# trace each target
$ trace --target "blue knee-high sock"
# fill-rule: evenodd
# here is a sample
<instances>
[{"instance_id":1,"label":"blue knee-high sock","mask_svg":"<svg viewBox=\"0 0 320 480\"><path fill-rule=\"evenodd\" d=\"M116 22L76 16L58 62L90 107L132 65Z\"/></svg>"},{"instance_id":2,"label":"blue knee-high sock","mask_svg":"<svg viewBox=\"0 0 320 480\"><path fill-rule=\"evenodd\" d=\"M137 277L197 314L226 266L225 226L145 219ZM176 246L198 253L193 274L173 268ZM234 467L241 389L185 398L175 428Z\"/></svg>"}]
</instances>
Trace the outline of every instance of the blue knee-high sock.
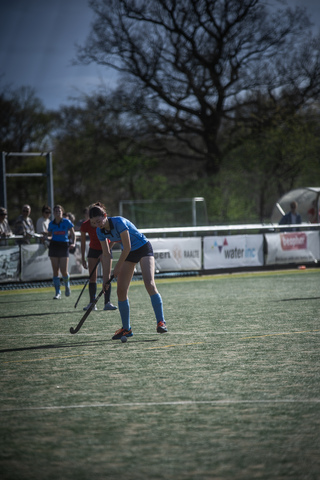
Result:
<instances>
[{"instance_id":1,"label":"blue knee-high sock","mask_svg":"<svg viewBox=\"0 0 320 480\"><path fill-rule=\"evenodd\" d=\"M118 305L122 323L123 328L127 330L130 330L130 311L129 300L127 299L124 301L118 301Z\"/></svg>"},{"instance_id":2,"label":"blue knee-high sock","mask_svg":"<svg viewBox=\"0 0 320 480\"><path fill-rule=\"evenodd\" d=\"M60 278L58 277L53 277L53 283L55 288L56 294L57 295L61 293L60 290Z\"/></svg>"},{"instance_id":3,"label":"blue knee-high sock","mask_svg":"<svg viewBox=\"0 0 320 480\"><path fill-rule=\"evenodd\" d=\"M153 309L154 309L155 314L157 322L163 321L164 322L163 304L161 295L158 293L151 296L150 297Z\"/></svg>"}]
</instances>

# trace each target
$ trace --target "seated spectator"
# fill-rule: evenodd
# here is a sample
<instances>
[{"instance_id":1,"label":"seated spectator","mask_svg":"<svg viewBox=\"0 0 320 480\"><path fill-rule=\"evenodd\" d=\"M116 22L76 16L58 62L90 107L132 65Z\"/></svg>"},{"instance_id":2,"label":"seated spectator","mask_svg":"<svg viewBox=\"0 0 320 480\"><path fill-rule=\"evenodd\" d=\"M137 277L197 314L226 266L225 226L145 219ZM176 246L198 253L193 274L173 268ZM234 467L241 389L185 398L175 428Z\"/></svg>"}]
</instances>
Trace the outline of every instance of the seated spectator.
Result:
<instances>
[{"instance_id":1,"label":"seated spectator","mask_svg":"<svg viewBox=\"0 0 320 480\"><path fill-rule=\"evenodd\" d=\"M34 228L33 222L30 216L31 211L31 207L29 205L25 204L22 209L22 213L19 216L15 222L14 227L14 234L20 236L24 238L16 240L18 244L30 244L30 240L35 233Z\"/></svg>"},{"instance_id":2,"label":"seated spectator","mask_svg":"<svg viewBox=\"0 0 320 480\"><path fill-rule=\"evenodd\" d=\"M0 245L6 245L6 241L4 239L8 238L8 237L12 236L12 232L7 219L7 211L4 207L0 207L0 236L1 240L0 241Z\"/></svg>"},{"instance_id":3,"label":"seated spectator","mask_svg":"<svg viewBox=\"0 0 320 480\"><path fill-rule=\"evenodd\" d=\"M36 227L36 233L41 234L47 234L48 232L48 228L50 221L51 209L49 206L45 205L42 208L42 217L41 217L37 220Z\"/></svg>"},{"instance_id":4,"label":"seated spectator","mask_svg":"<svg viewBox=\"0 0 320 480\"><path fill-rule=\"evenodd\" d=\"M294 201L290 203L290 212L289 212L283 216L279 223L279 225L289 225L300 224L302 223L300 214L297 211L298 205L296 201ZM295 231L299 229L295 228L290 228L290 231Z\"/></svg>"}]
</instances>

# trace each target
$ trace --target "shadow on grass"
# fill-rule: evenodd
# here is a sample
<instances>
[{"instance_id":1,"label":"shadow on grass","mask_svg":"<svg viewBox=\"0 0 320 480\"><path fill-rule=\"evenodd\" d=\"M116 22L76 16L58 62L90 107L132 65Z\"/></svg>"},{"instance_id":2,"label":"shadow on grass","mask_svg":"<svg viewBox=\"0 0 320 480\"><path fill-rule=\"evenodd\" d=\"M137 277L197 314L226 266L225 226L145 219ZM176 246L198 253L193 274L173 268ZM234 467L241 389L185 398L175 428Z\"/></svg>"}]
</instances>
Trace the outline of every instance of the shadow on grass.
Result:
<instances>
[{"instance_id":1,"label":"shadow on grass","mask_svg":"<svg viewBox=\"0 0 320 480\"><path fill-rule=\"evenodd\" d=\"M306 301L313 300L319 300L320 298L320 297L303 297L299 298L289 298L278 300L279 303L279 301L283 302L290 301L290 302L295 301L303 301L308 300Z\"/></svg>"},{"instance_id":2,"label":"shadow on grass","mask_svg":"<svg viewBox=\"0 0 320 480\"><path fill-rule=\"evenodd\" d=\"M34 303L34 299L24 300L19 300L16 296L14 300L7 301L9 300L2 301L2 299L0 299L0 305L7 304L15 304L30 303ZM47 298L39 299L37 297L37 303L44 302L48 303L48 299Z\"/></svg>"},{"instance_id":3,"label":"shadow on grass","mask_svg":"<svg viewBox=\"0 0 320 480\"><path fill-rule=\"evenodd\" d=\"M61 344L53 344L41 345L26 347L22 347L6 349L1 349L0 354L3 353L22 351L41 350L51 349L68 348L73 348L92 345L97 344L111 343L115 345L119 344L122 345L122 343L113 341L109 339L110 340L104 340L88 341L69 344L65 343ZM159 339L147 339L143 340L131 340L130 343L140 343L157 342Z\"/></svg>"},{"instance_id":4,"label":"shadow on grass","mask_svg":"<svg viewBox=\"0 0 320 480\"><path fill-rule=\"evenodd\" d=\"M16 315L0 316L0 320L5 319L25 318L30 317L37 317L50 316L55 315L53 316L59 315L70 314L74 313L69 310L68 311L60 312L52 312L38 313L26 314Z\"/></svg>"}]
</instances>

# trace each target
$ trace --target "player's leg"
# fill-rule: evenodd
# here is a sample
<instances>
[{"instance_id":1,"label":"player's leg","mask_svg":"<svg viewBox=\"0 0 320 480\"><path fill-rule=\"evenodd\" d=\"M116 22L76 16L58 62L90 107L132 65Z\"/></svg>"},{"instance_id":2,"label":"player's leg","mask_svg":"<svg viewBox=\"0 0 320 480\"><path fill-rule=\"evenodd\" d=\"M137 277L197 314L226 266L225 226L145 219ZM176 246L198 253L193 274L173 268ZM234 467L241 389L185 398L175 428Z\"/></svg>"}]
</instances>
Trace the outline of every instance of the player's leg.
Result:
<instances>
[{"instance_id":1,"label":"player's leg","mask_svg":"<svg viewBox=\"0 0 320 480\"><path fill-rule=\"evenodd\" d=\"M133 335L132 332L130 322L130 307L128 298L128 294L130 283L134 273L135 263L131 262L125 261L121 268L120 272L117 278L117 285L118 305L121 318L122 322L122 328L116 332L114 336L112 337L114 340L119 339L124 335L128 337Z\"/></svg>"},{"instance_id":2,"label":"player's leg","mask_svg":"<svg viewBox=\"0 0 320 480\"><path fill-rule=\"evenodd\" d=\"M97 273L98 269L97 264L98 259L97 258L89 257L88 259L89 277L90 275L89 286L89 290L90 304L94 302L96 297L97 287Z\"/></svg>"},{"instance_id":3,"label":"player's leg","mask_svg":"<svg viewBox=\"0 0 320 480\"><path fill-rule=\"evenodd\" d=\"M157 324L157 333L166 333L167 331L166 323L164 318L163 305L162 298L156 287L154 276L155 268L155 262L153 256L145 256L140 261L141 270L145 286L149 294L156 318Z\"/></svg>"},{"instance_id":4,"label":"player's leg","mask_svg":"<svg viewBox=\"0 0 320 480\"><path fill-rule=\"evenodd\" d=\"M70 277L68 271L68 269L69 257L60 257L60 268L63 278L65 286L65 294L66 296L70 296L71 291L70 288Z\"/></svg>"},{"instance_id":5,"label":"player's leg","mask_svg":"<svg viewBox=\"0 0 320 480\"><path fill-rule=\"evenodd\" d=\"M104 309L105 311L110 310L116 310L117 308L116 306L111 303L111 293L112 287L111 282L109 288L105 293L104 296ZM112 259L111 262L110 268L112 269Z\"/></svg>"},{"instance_id":6,"label":"player's leg","mask_svg":"<svg viewBox=\"0 0 320 480\"><path fill-rule=\"evenodd\" d=\"M60 299L61 297L60 285L59 270L59 259L60 258L51 256L50 258L53 272L53 282L55 290L55 294L54 299Z\"/></svg>"}]
</instances>

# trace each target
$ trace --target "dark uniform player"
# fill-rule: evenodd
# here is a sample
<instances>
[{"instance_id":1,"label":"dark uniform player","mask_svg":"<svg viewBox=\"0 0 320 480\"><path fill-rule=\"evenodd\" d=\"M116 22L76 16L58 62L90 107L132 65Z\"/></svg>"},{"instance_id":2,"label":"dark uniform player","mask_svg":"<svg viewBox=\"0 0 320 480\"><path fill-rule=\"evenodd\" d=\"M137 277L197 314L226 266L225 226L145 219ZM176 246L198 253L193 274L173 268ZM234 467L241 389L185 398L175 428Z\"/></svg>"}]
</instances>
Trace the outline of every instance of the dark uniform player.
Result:
<instances>
[{"instance_id":1,"label":"dark uniform player","mask_svg":"<svg viewBox=\"0 0 320 480\"><path fill-rule=\"evenodd\" d=\"M84 221L81 225L80 229L81 235L81 242L82 264L85 269L89 268L89 273L90 277L89 284L89 289L90 303L83 310L87 310L94 301L96 297L97 287L97 269L96 267L98 259L102 256L102 249L101 244L97 236L96 232L96 228L91 226L90 219ZM110 302L111 288L110 284L110 288L106 291L104 296L105 300L104 310L115 310L118 308ZM88 263L85 257L86 243L86 234L88 234L90 239L88 255L87 254ZM93 310L97 310L96 304ZM110 266L111 269L111 263Z\"/></svg>"}]
</instances>

